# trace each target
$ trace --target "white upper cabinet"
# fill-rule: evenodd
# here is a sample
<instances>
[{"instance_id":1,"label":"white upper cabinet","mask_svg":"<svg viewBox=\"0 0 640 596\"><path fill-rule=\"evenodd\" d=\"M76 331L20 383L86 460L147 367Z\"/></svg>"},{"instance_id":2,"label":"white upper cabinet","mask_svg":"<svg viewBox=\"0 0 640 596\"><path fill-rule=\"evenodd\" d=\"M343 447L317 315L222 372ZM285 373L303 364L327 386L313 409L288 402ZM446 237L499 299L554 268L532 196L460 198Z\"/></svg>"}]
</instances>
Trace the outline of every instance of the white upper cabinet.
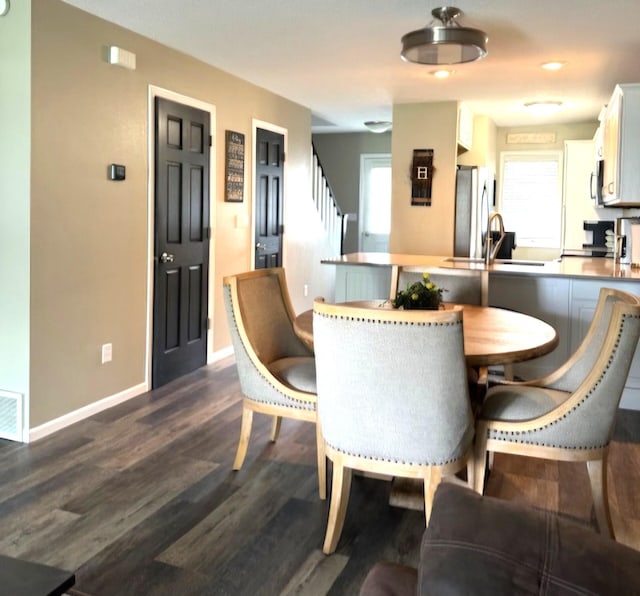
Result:
<instances>
[{"instance_id":1,"label":"white upper cabinet","mask_svg":"<svg viewBox=\"0 0 640 596\"><path fill-rule=\"evenodd\" d=\"M472 149L473 135L474 117L473 113L464 103L460 103L458 110L458 129L457 140L458 146L468 150Z\"/></svg>"},{"instance_id":2,"label":"white upper cabinet","mask_svg":"<svg viewBox=\"0 0 640 596\"><path fill-rule=\"evenodd\" d=\"M627 206L640 206L640 84L625 84L616 86L606 110L602 125L603 133L603 146L604 170L602 194L604 205Z\"/></svg>"}]
</instances>

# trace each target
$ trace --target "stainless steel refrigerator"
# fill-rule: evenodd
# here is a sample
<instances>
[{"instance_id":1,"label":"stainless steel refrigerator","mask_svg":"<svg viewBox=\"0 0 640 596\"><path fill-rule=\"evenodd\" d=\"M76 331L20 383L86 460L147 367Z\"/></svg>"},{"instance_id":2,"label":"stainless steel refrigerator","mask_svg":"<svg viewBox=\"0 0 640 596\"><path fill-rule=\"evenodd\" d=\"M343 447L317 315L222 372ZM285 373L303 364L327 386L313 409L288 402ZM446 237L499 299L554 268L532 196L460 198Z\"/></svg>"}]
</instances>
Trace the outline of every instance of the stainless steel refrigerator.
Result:
<instances>
[{"instance_id":1,"label":"stainless steel refrigerator","mask_svg":"<svg viewBox=\"0 0 640 596\"><path fill-rule=\"evenodd\" d=\"M486 232L489 214L494 204L494 179L487 168L474 166L458 166L456 178L455 217L454 256L481 258L483 253L483 240Z\"/></svg>"}]
</instances>

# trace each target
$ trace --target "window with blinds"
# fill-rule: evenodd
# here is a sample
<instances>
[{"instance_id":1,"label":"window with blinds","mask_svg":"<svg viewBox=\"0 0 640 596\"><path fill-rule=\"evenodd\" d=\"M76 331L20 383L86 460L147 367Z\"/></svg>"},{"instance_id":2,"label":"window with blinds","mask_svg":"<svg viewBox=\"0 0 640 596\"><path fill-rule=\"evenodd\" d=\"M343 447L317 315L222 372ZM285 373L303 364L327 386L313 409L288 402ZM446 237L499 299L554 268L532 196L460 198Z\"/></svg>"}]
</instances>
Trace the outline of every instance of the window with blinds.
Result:
<instances>
[{"instance_id":1,"label":"window with blinds","mask_svg":"<svg viewBox=\"0 0 640 596\"><path fill-rule=\"evenodd\" d=\"M506 230L515 232L517 245L522 247L559 248L561 243L562 195L562 151L550 151L548 152L502 152L501 160L500 210L502 214Z\"/></svg>"}]
</instances>

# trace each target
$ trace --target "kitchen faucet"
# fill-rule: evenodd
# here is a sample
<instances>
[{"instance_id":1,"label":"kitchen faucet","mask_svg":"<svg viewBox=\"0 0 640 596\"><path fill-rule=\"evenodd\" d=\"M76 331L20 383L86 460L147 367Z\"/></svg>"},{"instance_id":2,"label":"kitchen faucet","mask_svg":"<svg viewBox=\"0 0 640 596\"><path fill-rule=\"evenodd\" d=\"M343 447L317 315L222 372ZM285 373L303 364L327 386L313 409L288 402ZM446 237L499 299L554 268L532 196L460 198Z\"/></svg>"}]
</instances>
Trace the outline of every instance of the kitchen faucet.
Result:
<instances>
[{"instance_id":1,"label":"kitchen faucet","mask_svg":"<svg viewBox=\"0 0 640 596\"><path fill-rule=\"evenodd\" d=\"M505 238L503 219L500 213L495 212L489 215L485 243L485 265L491 265L495 260L497 254ZM500 236L498 240L493 245L493 239L491 233L492 224L494 220L498 220Z\"/></svg>"}]
</instances>

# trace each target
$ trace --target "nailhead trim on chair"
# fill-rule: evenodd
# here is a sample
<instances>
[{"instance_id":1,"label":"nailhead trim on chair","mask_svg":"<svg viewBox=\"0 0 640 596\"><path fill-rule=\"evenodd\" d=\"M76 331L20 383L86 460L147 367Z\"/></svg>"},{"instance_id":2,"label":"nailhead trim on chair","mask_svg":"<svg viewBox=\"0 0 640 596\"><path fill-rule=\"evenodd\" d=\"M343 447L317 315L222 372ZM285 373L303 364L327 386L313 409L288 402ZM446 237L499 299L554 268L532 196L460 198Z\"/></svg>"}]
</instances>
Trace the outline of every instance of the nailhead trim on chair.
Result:
<instances>
[{"instance_id":1,"label":"nailhead trim on chair","mask_svg":"<svg viewBox=\"0 0 640 596\"><path fill-rule=\"evenodd\" d=\"M373 322L381 324L386 324L408 326L422 326L426 327L435 326L443 326L462 325L462 321L446 322L426 322L394 321L385 321L364 317L344 316L325 313L314 313L317 315L325 318L349 320L356 321Z\"/></svg>"},{"instance_id":2,"label":"nailhead trim on chair","mask_svg":"<svg viewBox=\"0 0 640 596\"><path fill-rule=\"evenodd\" d=\"M487 429L487 437L497 441L511 442L541 446L548 446L554 448L560 448L563 446L552 444L551 445L539 441L510 439L509 437L531 434L552 426L567 417L569 413L575 411L587 401L601 382L604 376L611 365L613 357L619 346L626 319L633 318L639 318L639 316L623 314L614 349L609 359L608 364L600 377L594 383L592 387L579 402L572 407L570 411L566 413L560 418L538 428L525 431L508 431ZM598 449L606 447L610 441L606 441L605 444L589 446L573 447L573 449L580 450Z\"/></svg>"},{"instance_id":3,"label":"nailhead trim on chair","mask_svg":"<svg viewBox=\"0 0 640 596\"><path fill-rule=\"evenodd\" d=\"M264 380L279 394L290 403L288 404L283 404L279 402L251 397L246 397L249 399L256 402L271 405L290 405L291 408L302 410L316 410L315 404L314 404L293 398L285 394L258 370L257 371ZM229 285L225 285L224 288L230 299L231 297L231 289ZM233 308L232 310L232 317L237 330L238 329L238 325ZM249 360L251 359L247 352L245 347L242 345L243 350ZM299 391L303 393L307 392ZM309 395L315 395L310 393Z\"/></svg>"},{"instance_id":4,"label":"nailhead trim on chair","mask_svg":"<svg viewBox=\"0 0 640 596\"><path fill-rule=\"evenodd\" d=\"M462 455L458 458L453 458L440 462L409 462L390 459L373 457L359 454L360 453L349 452L339 448L334 447L330 442L325 440L326 445L332 449L346 455L368 460L373 461L378 461L390 463L414 466L443 466L463 459L464 455Z\"/></svg>"}]
</instances>

